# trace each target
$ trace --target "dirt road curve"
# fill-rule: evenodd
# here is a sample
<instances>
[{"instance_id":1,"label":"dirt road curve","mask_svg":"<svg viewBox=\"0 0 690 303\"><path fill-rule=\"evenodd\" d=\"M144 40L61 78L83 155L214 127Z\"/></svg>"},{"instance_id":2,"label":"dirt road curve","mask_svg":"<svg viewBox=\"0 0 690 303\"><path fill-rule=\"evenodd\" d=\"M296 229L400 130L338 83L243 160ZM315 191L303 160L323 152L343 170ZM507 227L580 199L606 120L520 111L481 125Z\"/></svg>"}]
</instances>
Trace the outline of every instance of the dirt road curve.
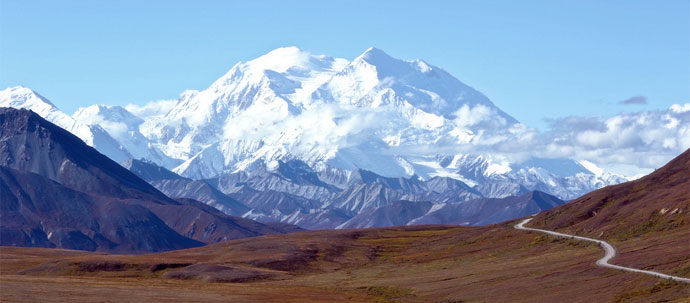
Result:
<instances>
[{"instance_id":1,"label":"dirt road curve","mask_svg":"<svg viewBox=\"0 0 690 303\"><path fill-rule=\"evenodd\" d=\"M532 218L528 218L515 225L515 228L521 230L534 231L544 233L555 236L564 237L578 240L594 242L599 244L605 251L605 256L597 261L596 264L600 266L605 267L626 271L646 274L666 279L690 283L690 279L686 278L669 275L652 271L637 269L610 264L608 261L617 255L614 247L607 242L600 240L578 236L561 233L547 230L525 227L523 225L532 220Z\"/></svg>"}]
</instances>

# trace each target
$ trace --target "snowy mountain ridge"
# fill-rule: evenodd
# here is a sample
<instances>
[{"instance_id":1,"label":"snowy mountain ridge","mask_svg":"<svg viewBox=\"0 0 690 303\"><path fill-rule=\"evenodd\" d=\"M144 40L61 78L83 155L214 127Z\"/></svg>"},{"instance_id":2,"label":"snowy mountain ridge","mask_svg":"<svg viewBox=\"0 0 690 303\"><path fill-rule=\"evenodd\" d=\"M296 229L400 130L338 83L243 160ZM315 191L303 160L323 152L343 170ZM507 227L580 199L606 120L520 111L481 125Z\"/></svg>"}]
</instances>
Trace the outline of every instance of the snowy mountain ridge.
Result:
<instances>
[{"instance_id":1,"label":"snowy mountain ridge","mask_svg":"<svg viewBox=\"0 0 690 303\"><path fill-rule=\"evenodd\" d=\"M52 103L47 99L30 89L22 86L17 86L0 91L0 107L6 107L30 109L47 120L48 120L72 133L89 145L92 146L116 161L123 161L133 156L126 149L105 130L99 125L90 125L77 120L61 111Z\"/></svg>"},{"instance_id":2,"label":"snowy mountain ridge","mask_svg":"<svg viewBox=\"0 0 690 303\"><path fill-rule=\"evenodd\" d=\"M183 92L175 102L160 102L147 109L95 105L80 109L71 117L61 112L39 94L19 93L19 88L10 88L0 94L0 106L28 108L76 134L83 140L120 163L126 158L145 158L191 179L206 179L242 171L250 172L258 167L277 169L279 161L301 160L318 172L342 171L341 175L361 168L389 177L416 175L423 179L450 177L474 187L486 197L504 197L538 189L565 199L570 199L605 185L623 182L623 178L599 171L587 163L564 159L512 159L490 152L492 142L520 136L523 125L494 105L486 96L463 83L442 69L420 60L399 60L374 47L351 61L308 53L293 46L274 50L256 59L238 63L205 90Z\"/></svg>"},{"instance_id":3,"label":"snowy mountain ridge","mask_svg":"<svg viewBox=\"0 0 690 303\"><path fill-rule=\"evenodd\" d=\"M209 178L225 171L243 170L258 161L267 163L294 158L322 168L324 164L350 170L360 167L390 176L415 174L413 165L403 157L383 156L388 150L399 149L396 153L409 151L410 147L427 148L432 145L469 143L491 128L507 131L509 124L518 122L494 106L485 96L462 83L444 71L420 60L404 61L393 58L373 47L352 61L312 55L295 48L282 48L248 62L239 63L207 89L195 94L182 97L176 105L155 128L159 130L157 138L163 151L172 157L187 161L173 170L182 175L195 178Z\"/></svg>"}]
</instances>

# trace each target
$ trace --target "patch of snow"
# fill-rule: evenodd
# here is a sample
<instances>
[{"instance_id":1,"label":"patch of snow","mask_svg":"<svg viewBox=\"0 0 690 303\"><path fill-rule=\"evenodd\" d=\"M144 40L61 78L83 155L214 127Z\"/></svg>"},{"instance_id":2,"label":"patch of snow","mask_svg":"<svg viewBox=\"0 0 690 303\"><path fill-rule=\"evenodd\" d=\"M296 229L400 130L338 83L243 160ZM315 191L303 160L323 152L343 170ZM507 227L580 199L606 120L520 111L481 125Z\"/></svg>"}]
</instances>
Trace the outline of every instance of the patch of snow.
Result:
<instances>
[{"instance_id":1,"label":"patch of snow","mask_svg":"<svg viewBox=\"0 0 690 303\"><path fill-rule=\"evenodd\" d=\"M602 169L595 164L589 161L586 160L582 160L578 162L596 176L600 176L604 173L603 169Z\"/></svg>"}]
</instances>

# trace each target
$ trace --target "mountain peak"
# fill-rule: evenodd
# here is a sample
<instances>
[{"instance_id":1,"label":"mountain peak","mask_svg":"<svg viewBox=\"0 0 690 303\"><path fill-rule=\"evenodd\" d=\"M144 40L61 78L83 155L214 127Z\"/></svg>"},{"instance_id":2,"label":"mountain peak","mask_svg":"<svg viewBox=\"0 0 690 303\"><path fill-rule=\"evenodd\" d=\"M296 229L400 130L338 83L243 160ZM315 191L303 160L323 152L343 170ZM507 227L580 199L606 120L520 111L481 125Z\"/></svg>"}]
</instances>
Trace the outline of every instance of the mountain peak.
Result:
<instances>
[{"instance_id":1,"label":"mountain peak","mask_svg":"<svg viewBox=\"0 0 690 303\"><path fill-rule=\"evenodd\" d=\"M275 49L257 58L244 62L240 62L231 68L229 72L217 80L212 86L217 88L229 86L234 87L238 85L255 85L259 82L266 81L273 83L273 87L282 92L291 92L295 89L303 86L308 87L317 86L328 79L329 75L340 70L347 64L349 60L322 55L316 55L293 46ZM315 84L301 83L305 81L309 82L318 78Z\"/></svg>"},{"instance_id":2,"label":"mountain peak","mask_svg":"<svg viewBox=\"0 0 690 303\"><path fill-rule=\"evenodd\" d=\"M4 107L28 109L45 118L57 124L61 127L74 132L75 125L75 121L68 115L59 110L55 105L45 98L31 89L21 86L17 86L8 88L0 92L0 107Z\"/></svg>"},{"instance_id":3,"label":"mountain peak","mask_svg":"<svg viewBox=\"0 0 690 303\"><path fill-rule=\"evenodd\" d=\"M294 67L301 68L309 68L313 65L312 61L317 57L308 52L293 46L288 47L283 47L275 49L257 58L247 62L246 65L262 70L271 70L276 72L283 73ZM319 56L323 58L327 56Z\"/></svg>"},{"instance_id":4,"label":"mountain peak","mask_svg":"<svg viewBox=\"0 0 690 303\"><path fill-rule=\"evenodd\" d=\"M437 73L429 73L437 69L424 61L419 59L409 60L399 59L391 56L384 51L375 47L371 47L363 53L352 62L363 63L367 65L375 66L379 77L380 78L390 77L395 78L407 78L411 77L419 79L422 79L433 74L435 82L439 81ZM440 72L447 78L452 78L457 81L458 80L444 72Z\"/></svg>"},{"instance_id":5,"label":"mountain peak","mask_svg":"<svg viewBox=\"0 0 690 303\"><path fill-rule=\"evenodd\" d=\"M86 124L99 124L105 120L109 120L113 123L124 123L128 125L138 125L144 122L142 119L134 115L121 106L115 106L98 104L85 107L79 107L72 117L76 120Z\"/></svg>"},{"instance_id":6,"label":"mountain peak","mask_svg":"<svg viewBox=\"0 0 690 303\"><path fill-rule=\"evenodd\" d=\"M287 46L285 47L280 47L273 50L269 52L265 55L263 56L282 56L288 54L308 53L307 52L302 50L299 48L295 46Z\"/></svg>"},{"instance_id":7,"label":"mountain peak","mask_svg":"<svg viewBox=\"0 0 690 303\"><path fill-rule=\"evenodd\" d=\"M33 90L29 88L22 86L13 86L15 87L10 87L0 92L0 106L7 107L16 107L43 106L47 106L55 108L55 105L45 98Z\"/></svg>"},{"instance_id":8,"label":"mountain peak","mask_svg":"<svg viewBox=\"0 0 690 303\"><path fill-rule=\"evenodd\" d=\"M373 65L385 64L385 62L396 61L403 61L392 57L382 50L378 48L374 47L370 47L363 53L358 57L354 60L362 60L367 62Z\"/></svg>"},{"instance_id":9,"label":"mountain peak","mask_svg":"<svg viewBox=\"0 0 690 303\"><path fill-rule=\"evenodd\" d=\"M275 49L255 59L237 63L229 72L201 91L187 91L174 101L152 106L155 116L141 116L144 107L129 106L126 110L119 107L91 106L69 117L55 109L52 116L30 107L38 114L75 133L86 142L120 162L128 158L149 159L188 178L214 178L226 172L251 171L254 163L274 163L301 160L314 171L308 172L296 166L287 168L310 175L321 173L325 166L343 170L361 168L379 176L398 177L417 175L424 180L438 175L454 178L472 185L492 183L477 191L499 196L538 187L571 199L577 190L611 183L616 179L594 176L581 165L571 164L565 169L562 161L539 161L538 165L523 165L513 169L509 160L484 161L482 157L463 160L462 153L483 153L484 149L515 135L512 127L517 121L501 110L480 92L466 85L449 73L422 60L396 59L377 47L371 47L352 61L314 54L293 46ZM389 179L389 183L416 183L411 179ZM368 172L358 171L352 174L366 179ZM340 183L348 173L337 176Z\"/></svg>"},{"instance_id":10,"label":"mountain peak","mask_svg":"<svg viewBox=\"0 0 690 303\"><path fill-rule=\"evenodd\" d=\"M373 47L369 47L361 56L363 57L376 56L384 55L382 56L390 56L382 50L378 48L371 46Z\"/></svg>"},{"instance_id":11,"label":"mountain peak","mask_svg":"<svg viewBox=\"0 0 690 303\"><path fill-rule=\"evenodd\" d=\"M3 92L7 91L19 94L34 93L35 93L33 90L27 87L20 85L19 86L15 86L6 88Z\"/></svg>"}]
</instances>

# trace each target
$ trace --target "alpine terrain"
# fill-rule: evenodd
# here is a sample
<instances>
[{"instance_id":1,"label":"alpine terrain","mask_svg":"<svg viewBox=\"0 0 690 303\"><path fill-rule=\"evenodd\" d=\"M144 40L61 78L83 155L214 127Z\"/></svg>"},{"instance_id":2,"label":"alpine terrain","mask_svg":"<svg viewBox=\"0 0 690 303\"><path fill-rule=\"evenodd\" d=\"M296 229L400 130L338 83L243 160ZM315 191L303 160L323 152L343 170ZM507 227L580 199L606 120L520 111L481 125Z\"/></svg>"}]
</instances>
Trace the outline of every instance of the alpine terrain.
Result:
<instances>
[{"instance_id":1,"label":"alpine terrain","mask_svg":"<svg viewBox=\"0 0 690 303\"><path fill-rule=\"evenodd\" d=\"M31 111L6 108L0 108L0 213L0 246L17 246L54 247L82 250L127 253L138 253L170 250L200 246L226 240L300 230L286 225L266 225L247 219L229 216L207 205L191 199L171 199L146 182L86 144L67 131L47 121Z\"/></svg>"},{"instance_id":2,"label":"alpine terrain","mask_svg":"<svg viewBox=\"0 0 690 303\"><path fill-rule=\"evenodd\" d=\"M607 263L617 266L660 273L673 279L601 266L595 263L605 255L601 246L572 237L558 237L513 227L527 218L484 226L425 225L358 229L311 231L234 240L164 253L137 255L100 254L81 251L0 246L0 290L6 300L88 302L92 301L167 302L171 299L193 302L325 302L677 302L687 302L690 273L690 257L688 253L690 197L687 192L690 187L690 149L655 172L638 180L603 188L534 216L528 225L534 228L607 241L617 252ZM407 207L413 212L430 206L419 202L413 207L403 205L410 202L396 202L381 212L394 211L396 207ZM551 203L547 196L536 193L521 199L536 204Z\"/></svg>"},{"instance_id":3,"label":"alpine terrain","mask_svg":"<svg viewBox=\"0 0 690 303\"><path fill-rule=\"evenodd\" d=\"M71 116L62 112L46 99L28 88L14 87L0 92L0 106L29 109L72 133L107 156L123 165L170 197L196 199L229 214L265 222L283 222L311 229L400 225L428 223L487 224L535 213L552 207L601 187L626 181L621 177L607 173L589 162L575 159L512 158L487 147L498 138L520 141L520 132L525 126L497 107L484 95L443 70L422 60L402 60L391 57L380 49L370 48L353 60L311 54L293 46L274 50L256 59L238 63L203 91L184 91L177 100L154 102L144 107L94 105L79 109ZM385 218L405 212L405 216L392 221ZM471 199L474 204L457 204Z\"/></svg>"}]
</instances>

